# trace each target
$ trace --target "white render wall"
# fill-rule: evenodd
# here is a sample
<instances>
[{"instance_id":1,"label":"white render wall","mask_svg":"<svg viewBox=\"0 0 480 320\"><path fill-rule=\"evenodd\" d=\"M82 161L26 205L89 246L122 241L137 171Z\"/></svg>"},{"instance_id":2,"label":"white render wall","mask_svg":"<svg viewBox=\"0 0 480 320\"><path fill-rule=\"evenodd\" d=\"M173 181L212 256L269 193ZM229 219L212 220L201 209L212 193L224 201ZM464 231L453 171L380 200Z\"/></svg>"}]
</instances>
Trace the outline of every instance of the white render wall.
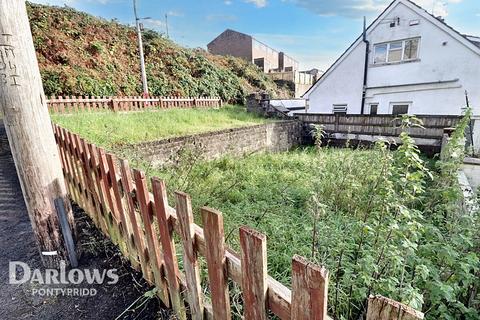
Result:
<instances>
[{"instance_id":1,"label":"white render wall","mask_svg":"<svg viewBox=\"0 0 480 320\"><path fill-rule=\"evenodd\" d=\"M332 113L333 104L348 104L348 113L359 114L362 96L364 59L365 55L365 45L361 43L346 56L341 63L334 67L330 74L321 78L319 81L320 85L310 91L306 98L309 99L309 112L316 113Z\"/></svg>"},{"instance_id":2,"label":"white render wall","mask_svg":"<svg viewBox=\"0 0 480 320\"><path fill-rule=\"evenodd\" d=\"M364 113L369 113L371 103L378 103L378 114L391 114L391 103L410 103L409 114L430 114L459 115L465 104L465 90L469 91L469 98L475 114L480 114L480 52L471 49L458 40L447 31L443 30L400 1L382 20L386 20L400 17L400 25L392 28L388 22L379 24L368 32L367 37L371 45L371 49L367 88L380 87L373 89L368 89ZM311 112L332 113L333 104L348 103L348 113L360 113L364 58L364 44L360 41L350 54L308 94ZM419 47L419 57L417 61L384 65L373 65L373 46L377 43L407 39L421 36ZM409 26L411 20L420 20L419 25Z\"/></svg>"}]
</instances>

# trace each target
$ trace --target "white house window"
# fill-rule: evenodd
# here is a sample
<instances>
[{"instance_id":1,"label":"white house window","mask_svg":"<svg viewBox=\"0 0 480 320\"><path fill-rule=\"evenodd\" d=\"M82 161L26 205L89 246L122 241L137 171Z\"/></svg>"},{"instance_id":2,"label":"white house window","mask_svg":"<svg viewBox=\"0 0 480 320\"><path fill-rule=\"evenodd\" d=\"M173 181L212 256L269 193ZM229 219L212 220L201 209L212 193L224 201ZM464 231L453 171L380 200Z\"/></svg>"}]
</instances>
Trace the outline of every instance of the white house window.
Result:
<instances>
[{"instance_id":1,"label":"white house window","mask_svg":"<svg viewBox=\"0 0 480 320\"><path fill-rule=\"evenodd\" d=\"M347 110L348 106L347 104L334 104L333 107L333 114L345 115L347 114Z\"/></svg>"},{"instance_id":2,"label":"white house window","mask_svg":"<svg viewBox=\"0 0 480 320\"><path fill-rule=\"evenodd\" d=\"M374 104L370 104L370 115L377 115L378 113L378 104L376 103Z\"/></svg>"},{"instance_id":3,"label":"white house window","mask_svg":"<svg viewBox=\"0 0 480 320\"><path fill-rule=\"evenodd\" d=\"M404 43L405 47L404 52L404 60L409 60L416 59L418 56L418 51L419 39L409 39L411 40L406 40Z\"/></svg>"},{"instance_id":4,"label":"white house window","mask_svg":"<svg viewBox=\"0 0 480 320\"><path fill-rule=\"evenodd\" d=\"M387 60L387 56L388 44L378 44L380 45L375 45L374 50L374 64L383 63L385 63Z\"/></svg>"},{"instance_id":5,"label":"white house window","mask_svg":"<svg viewBox=\"0 0 480 320\"><path fill-rule=\"evenodd\" d=\"M392 115L399 115L408 114L410 104L408 103L393 103L392 106Z\"/></svg>"},{"instance_id":6,"label":"white house window","mask_svg":"<svg viewBox=\"0 0 480 320\"><path fill-rule=\"evenodd\" d=\"M399 41L401 42L393 42L389 44L388 58L388 62L397 62L402 60L403 42Z\"/></svg>"},{"instance_id":7,"label":"white house window","mask_svg":"<svg viewBox=\"0 0 480 320\"><path fill-rule=\"evenodd\" d=\"M414 39L409 39L379 44L374 45L374 64L388 63L406 61L418 59L419 37Z\"/></svg>"}]
</instances>

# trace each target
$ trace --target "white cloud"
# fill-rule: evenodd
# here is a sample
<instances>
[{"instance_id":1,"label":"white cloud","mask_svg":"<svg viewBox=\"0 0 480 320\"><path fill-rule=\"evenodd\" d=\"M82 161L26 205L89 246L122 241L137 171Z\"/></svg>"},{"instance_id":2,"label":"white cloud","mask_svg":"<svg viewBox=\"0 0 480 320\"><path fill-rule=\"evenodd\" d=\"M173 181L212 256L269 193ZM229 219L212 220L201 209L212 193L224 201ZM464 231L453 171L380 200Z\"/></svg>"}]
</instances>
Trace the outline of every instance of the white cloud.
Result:
<instances>
[{"instance_id":1,"label":"white cloud","mask_svg":"<svg viewBox=\"0 0 480 320\"><path fill-rule=\"evenodd\" d=\"M365 15L370 16L377 15L391 3L391 0L343 0L329 1L307 0L286 0L286 2L290 2L320 15L325 16L335 16L356 17L360 17ZM429 12L437 16L448 16L448 6L451 4L458 4L464 0L412 0Z\"/></svg>"},{"instance_id":2,"label":"white cloud","mask_svg":"<svg viewBox=\"0 0 480 320\"><path fill-rule=\"evenodd\" d=\"M231 5L233 2L230 0L225 0L224 3L226 5Z\"/></svg>"},{"instance_id":3,"label":"white cloud","mask_svg":"<svg viewBox=\"0 0 480 320\"><path fill-rule=\"evenodd\" d=\"M243 0L247 3L251 3L255 5L256 7L261 8L266 7L268 3L267 4L267 0Z\"/></svg>"}]
</instances>

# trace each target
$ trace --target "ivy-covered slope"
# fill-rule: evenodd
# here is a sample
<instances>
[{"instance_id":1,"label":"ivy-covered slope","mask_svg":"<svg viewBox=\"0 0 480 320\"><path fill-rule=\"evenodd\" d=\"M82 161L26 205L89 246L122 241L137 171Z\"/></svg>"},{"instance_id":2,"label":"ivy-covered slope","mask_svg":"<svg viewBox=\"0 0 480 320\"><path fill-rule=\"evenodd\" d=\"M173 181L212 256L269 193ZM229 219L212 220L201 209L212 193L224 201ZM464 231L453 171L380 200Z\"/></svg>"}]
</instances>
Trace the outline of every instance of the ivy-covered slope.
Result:
<instances>
[{"instance_id":1,"label":"ivy-covered slope","mask_svg":"<svg viewBox=\"0 0 480 320\"><path fill-rule=\"evenodd\" d=\"M86 14L67 7L62 8L33 4L27 4L33 36L45 89L46 95L93 95L97 96L120 95L138 95L142 92L139 71L138 54L135 29L114 21L109 21ZM175 95L184 96L220 96L226 101L242 102L247 93L258 90L266 91L274 96L286 97L291 94L287 88L280 88L254 65L239 58L214 56L201 49L186 49L165 38L156 32L147 29L144 33L145 56L149 83L150 93L157 96Z\"/></svg>"}]
</instances>

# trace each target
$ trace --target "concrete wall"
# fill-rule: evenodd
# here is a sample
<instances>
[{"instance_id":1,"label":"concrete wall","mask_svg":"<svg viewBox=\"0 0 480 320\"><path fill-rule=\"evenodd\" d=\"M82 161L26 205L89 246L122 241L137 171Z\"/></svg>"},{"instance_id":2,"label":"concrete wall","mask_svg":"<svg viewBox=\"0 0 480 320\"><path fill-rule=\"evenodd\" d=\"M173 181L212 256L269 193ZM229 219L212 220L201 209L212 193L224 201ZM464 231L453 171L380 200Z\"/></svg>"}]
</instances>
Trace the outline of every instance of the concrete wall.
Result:
<instances>
[{"instance_id":1,"label":"concrete wall","mask_svg":"<svg viewBox=\"0 0 480 320\"><path fill-rule=\"evenodd\" d=\"M275 152L286 151L301 144L302 140L302 123L297 121L285 121L246 127L238 128L168 139L132 145L128 149L133 149L140 159L151 162L153 166L160 166L169 163L181 153L186 150L191 150L206 160L215 159L225 155L241 156L255 152L266 151Z\"/></svg>"},{"instance_id":2,"label":"concrete wall","mask_svg":"<svg viewBox=\"0 0 480 320\"><path fill-rule=\"evenodd\" d=\"M279 55L279 71L281 71L292 68L291 69L291 71L297 71L299 66L298 62L294 59L283 52L280 52Z\"/></svg>"},{"instance_id":3,"label":"concrete wall","mask_svg":"<svg viewBox=\"0 0 480 320\"><path fill-rule=\"evenodd\" d=\"M295 84L295 90L294 97L297 98L301 98L305 93L306 92L311 88L312 84Z\"/></svg>"},{"instance_id":4,"label":"concrete wall","mask_svg":"<svg viewBox=\"0 0 480 320\"><path fill-rule=\"evenodd\" d=\"M273 69L279 69L279 52L264 44L254 39L253 38L252 45L252 63L256 59L260 58L264 58L264 72L268 72Z\"/></svg>"},{"instance_id":5,"label":"concrete wall","mask_svg":"<svg viewBox=\"0 0 480 320\"><path fill-rule=\"evenodd\" d=\"M480 159L474 158L467 158L469 157L465 158L461 168L462 170L465 174L467 178L469 183L475 192L477 191L479 186L480 186Z\"/></svg>"},{"instance_id":6,"label":"concrete wall","mask_svg":"<svg viewBox=\"0 0 480 320\"><path fill-rule=\"evenodd\" d=\"M455 32L417 13L418 9L411 3L399 1L381 21L392 21L396 18L400 18L400 24L392 28L389 23L380 23L368 31L367 38L371 44L371 51L369 64L365 113L369 113L371 104L378 104L378 114L388 114L392 112L392 103L410 103L409 114L459 115L465 104L465 89L470 93L471 104L475 109L473 114L480 114L480 50L469 43L465 44ZM337 66L321 79L317 88L312 90L308 95L312 112L331 113L333 104L348 103L348 113L360 113L365 51L365 45L359 40ZM375 44L391 41L408 39L420 37L418 59L410 62L389 63L378 65L373 65L373 49ZM418 19L418 24L410 26L410 22Z\"/></svg>"},{"instance_id":7,"label":"concrete wall","mask_svg":"<svg viewBox=\"0 0 480 320\"><path fill-rule=\"evenodd\" d=\"M209 52L213 54L222 55L229 55L242 58L248 61L253 61L252 50L252 37L232 30L226 30L215 39L207 45Z\"/></svg>"},{"instance_id":8,"label":"concrete wall","mask_svg":"<svg viewBox=\"0 0 480 320\"><path fill-rule=\"evenodd\" d=\"M263 70L263 72L278 71L279 69L284 70L284 68L292 68L294 71L298 69L298 62L294 59L287 55L274 49L246 34L229 29L227 29L221 34L207 45L208 51L213 54L222 55L229 55L242 58L253 63L255 63L256 58L263 61L263 68L259 65Z\"/></svg>"}]
</instances>

